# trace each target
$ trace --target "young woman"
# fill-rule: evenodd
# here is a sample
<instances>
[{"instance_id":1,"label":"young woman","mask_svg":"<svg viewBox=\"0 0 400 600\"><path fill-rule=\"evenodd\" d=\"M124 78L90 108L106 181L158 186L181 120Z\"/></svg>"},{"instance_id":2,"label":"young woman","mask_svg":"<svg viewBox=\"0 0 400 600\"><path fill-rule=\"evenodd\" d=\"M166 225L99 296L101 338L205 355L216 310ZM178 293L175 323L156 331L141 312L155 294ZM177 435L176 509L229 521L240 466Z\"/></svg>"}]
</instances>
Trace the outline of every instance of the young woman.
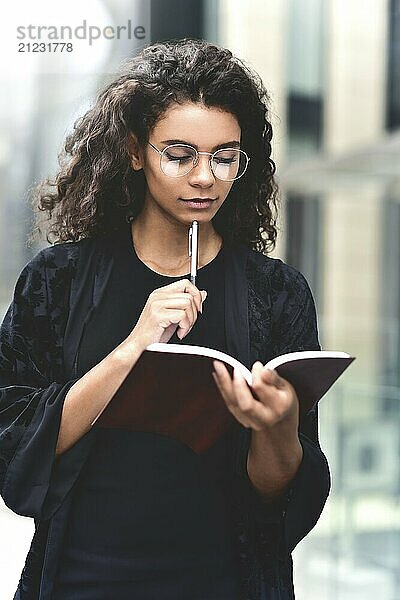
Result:
<instances>
[{"instance_id":1,"label":"young woman","mask_svg":"<svg viewBox=\"0 0 400 600\"><path fill-rule=\"evenodd\" d=\"M288 382L262 366L270 358L290 351L319 349L314 302L306 280L297 270L265 254L276 243L276 196L267 93L259 77L227 50L203 41L184 40L147 46L99 95L93 108L80 119L65 144L65 159L51 191L39 191L37 207L48 219L48 241L57 242L37 254L24 268L16 284L14 298L2 324L0 352L0 486L5 503L16 513L34 517L36 529L15 599L162 599L181 600L285 599L294 598L291 551L316 523L330 491L328 463L319 445L317 409L300 419L296 392ZM252 370L254 396L240 377L231 378L222 363L214 362L216 382L235 425L205 452L197 454L175 438L150 431L134 431L90 426L98 413L114 394L149 343L171 341L173 334L188 344L205 345L231 354ZM188 228L195 218L199 223L199 267L196 286L189 281ZM35 234L44 226L39 218Z\"/></svg>"}]
</instances>

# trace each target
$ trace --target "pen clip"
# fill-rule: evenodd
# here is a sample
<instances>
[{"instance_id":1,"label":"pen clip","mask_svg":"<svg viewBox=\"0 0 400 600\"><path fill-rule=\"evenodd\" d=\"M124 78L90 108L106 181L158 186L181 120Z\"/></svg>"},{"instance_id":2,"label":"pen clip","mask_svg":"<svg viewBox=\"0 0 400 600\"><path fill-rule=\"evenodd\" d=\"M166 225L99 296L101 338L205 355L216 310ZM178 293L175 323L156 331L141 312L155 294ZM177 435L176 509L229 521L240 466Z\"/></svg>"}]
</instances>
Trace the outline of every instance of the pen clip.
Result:
<instances>
[{"instance_id":1,"label":"pen clip","mask_svg":"<svg viewBox=\"0 0 400 600\"><path fill-rule=\"evenodd\" d=\"M190 258L192 254L191 244L192 240L192 226L190 226L189 231L189 236L188 240L189 246L188 253Z\"/></svg>"}]
</instances>

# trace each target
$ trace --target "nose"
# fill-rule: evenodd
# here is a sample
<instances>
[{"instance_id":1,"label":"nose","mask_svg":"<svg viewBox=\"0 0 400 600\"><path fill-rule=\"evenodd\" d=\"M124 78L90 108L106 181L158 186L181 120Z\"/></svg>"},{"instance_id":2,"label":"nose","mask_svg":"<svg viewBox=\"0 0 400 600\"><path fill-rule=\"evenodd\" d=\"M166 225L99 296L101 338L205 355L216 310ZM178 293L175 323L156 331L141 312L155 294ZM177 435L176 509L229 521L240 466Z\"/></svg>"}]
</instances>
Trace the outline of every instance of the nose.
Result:
<instances>
[{"instance_id":1,"label":"nose","mask_svg":"<svg viewBox=\"0 0 400 600\"><path fill-rule=\"evenodd\" d=\"M189 174L189 180L191 184L203 187L209 187L213 184L215 180L214 175L211 169L210 161L210 157L207 155L199 155L197 164L193 168Z\"/></svg>"}]
</instances>

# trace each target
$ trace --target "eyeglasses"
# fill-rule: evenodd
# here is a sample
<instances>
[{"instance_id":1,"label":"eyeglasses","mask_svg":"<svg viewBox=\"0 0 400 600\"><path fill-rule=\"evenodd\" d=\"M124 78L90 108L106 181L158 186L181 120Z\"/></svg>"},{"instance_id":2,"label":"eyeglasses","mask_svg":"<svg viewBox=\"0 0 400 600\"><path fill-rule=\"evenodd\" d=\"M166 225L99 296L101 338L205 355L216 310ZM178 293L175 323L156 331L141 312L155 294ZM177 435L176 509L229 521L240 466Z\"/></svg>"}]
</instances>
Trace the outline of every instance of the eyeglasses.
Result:
<instances>
[{"instance_id":1,"label":"eyeglasses","mask_svg":"<svg viewBox=\"0 0 400 600\"><path fill-rule=\"evenodd\" d=\"M150 142L148 142L151 147L160 154L160 167L162 172L169 177L181 177L187 175L198 163L200 154L210 155L210 165L213 175L217 178L224 181L233 181L243 176L247 168L250 159L245 151L235 148L222 148L212 153L208 152L200 152L190 145L182 144L170 144L161 151Z\"/></svg>"}]
</instances>

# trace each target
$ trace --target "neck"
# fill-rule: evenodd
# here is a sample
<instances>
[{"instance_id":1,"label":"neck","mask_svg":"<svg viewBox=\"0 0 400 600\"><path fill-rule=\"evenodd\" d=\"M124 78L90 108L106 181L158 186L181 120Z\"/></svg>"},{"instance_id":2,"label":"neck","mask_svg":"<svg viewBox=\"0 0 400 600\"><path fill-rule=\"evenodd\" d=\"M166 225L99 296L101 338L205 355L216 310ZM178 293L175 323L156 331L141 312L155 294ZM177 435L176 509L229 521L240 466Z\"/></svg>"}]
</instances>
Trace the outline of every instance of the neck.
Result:
<instances>
[{"instance_id":1,"label":"neck","mask_svg":"<svg viewBox=\"0 0 400 600\"><path fill-rule=\"evenodd\" d=\"M139 258L155 270L166 275L181 275L189 272L190 266L190 260L188 254L188 231L191 224L185 225L177 223L161 223L159 219L153 222L152 218L147 218L141 213L131 225L132 240ZM200 268L210 262L218 253L222 244L222 238L215 230L211 222L199 224L199 258L198 267Z\"/></svg>"}]
</instances>

